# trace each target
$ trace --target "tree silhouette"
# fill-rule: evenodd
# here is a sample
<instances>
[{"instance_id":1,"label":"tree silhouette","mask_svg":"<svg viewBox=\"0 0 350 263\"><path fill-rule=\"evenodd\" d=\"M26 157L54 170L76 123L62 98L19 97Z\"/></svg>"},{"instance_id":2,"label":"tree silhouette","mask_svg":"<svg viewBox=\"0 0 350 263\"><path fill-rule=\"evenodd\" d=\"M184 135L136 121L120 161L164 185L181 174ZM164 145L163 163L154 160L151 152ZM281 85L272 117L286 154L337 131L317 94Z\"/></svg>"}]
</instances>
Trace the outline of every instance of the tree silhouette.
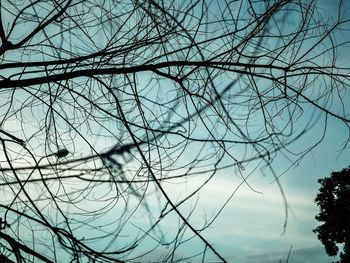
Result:
<instances>
[{"instance_id":1,"label":"tree silhouette","mask_svg":"<svg viewBox=\"0 0 350 263\"><path fill-rule=\"evenodd\" d=\"M335 119L349 129L349 108L343 105L349 98L349 68L342 58L348 44L343 35L349 25L343 1L336 2L335 12L330 15L315 1L264 0L256 1L104 0L42 0L8 1L0 1L0 148L0 215L1 219L0 240L1 253L18 262L102 262L145 261L166 262L196 260L226 261L222 251L214 245L206 233L242 184L249 185L248 178L258 168L268 168L278 185L278 176L273 169L275 157L281 153L291 159L291 165L298 162L322 141L330 119ZM216 211L205 211L201 202L209 186L218 178L228 174L231 181L238 182L225 200L216 199ZM296 141L312 132L312 136L301 150L292 147ZM279 185L285 203L283 188Z\"/></svg>"},{"instance_id":2,"label":"tree silhouette","mask_svg":"<svg viewBox=\"0 0 350 263\"><path fill-rule=\"evenodd\" d=\"M318 194L315 200L320 209L319 213L316 217L317 220L324 223L322 225L317 227L314 231L324 246L328 255L333 256L337 255L339 250L338 245L343 245L343 250L340 254L340 258L339 262L342 263L349 262L350 258L350 223L349 219L350 215L350 166L338 172L332 172L331 177L324 178L319 180L321 186Z\"/></svg>"}]
</instances>

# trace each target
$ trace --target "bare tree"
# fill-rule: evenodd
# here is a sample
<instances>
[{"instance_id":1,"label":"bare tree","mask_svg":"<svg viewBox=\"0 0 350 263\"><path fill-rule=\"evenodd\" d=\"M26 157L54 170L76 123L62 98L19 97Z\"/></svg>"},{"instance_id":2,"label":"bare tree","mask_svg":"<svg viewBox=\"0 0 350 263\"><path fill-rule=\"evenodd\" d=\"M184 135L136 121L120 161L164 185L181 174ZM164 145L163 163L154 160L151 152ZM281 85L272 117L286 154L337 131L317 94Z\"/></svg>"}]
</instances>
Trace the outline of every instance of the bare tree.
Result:
<instances>
[{"instance_id":1,"label":"bare tree","mask_svg":"<svg viewBox=\"0 0 350 263\"><path fill-rule=\"evenodd\" d=\"M222 252L206 237L205 230L213 223L238 188L233 188L228 200L217 200L217 210L206 217L200 208L201 194L212 181L228 172L237 176L233 179L248 185L247 179L255 168L264 166L270 169L278 184L278 177L273 168L273 161L277 154L286 154L295 163L321 142L330 118L336 119L349 129L349 69L339 57L348 43L341 35L350 23L344 15L344 3L340 1L331 16L320 7L318 1L278 0L253 1L107 0L46 0L8 1L1 1L0 50L0 115L1 166L0 189L0 215L1 219L0 244L3 254L22 262L98 262L147 261L168 262L192 259L206 261L209 257L226 262ZM294 142L312 130L315 140L296 151L292 147ZM186 194L181 194L175 183L189 184ZM197 248L190 252L181 248L190 245ZM348 149L346 137L343 149Z\"/></svg>"}]
</instances>

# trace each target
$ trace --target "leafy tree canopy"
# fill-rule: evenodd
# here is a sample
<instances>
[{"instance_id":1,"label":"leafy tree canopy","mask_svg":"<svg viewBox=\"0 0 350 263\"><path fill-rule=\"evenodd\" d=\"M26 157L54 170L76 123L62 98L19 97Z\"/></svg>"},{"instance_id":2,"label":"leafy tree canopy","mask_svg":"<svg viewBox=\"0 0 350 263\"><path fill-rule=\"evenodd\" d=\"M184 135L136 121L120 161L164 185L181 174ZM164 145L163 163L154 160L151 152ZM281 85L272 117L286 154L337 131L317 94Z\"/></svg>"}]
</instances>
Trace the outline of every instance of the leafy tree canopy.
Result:
<instances>
[{"instance_id":1,"label":"leafy tree canopy","mask_svg":"<svg viewBox=\"0 0 350 263\"><path fill-rule=\"evenodd\" d=\"M321 186L318 194L315 200L320 209L319 213L316 217L317 220L324 223L313 230L317 235L318 239L322 242L328 255L333 256L337 255L339 250L338 244L343 245L343 250L340 254L340 262L350 262L350 222L349 218L350 214L350 166L338 172L332 172L330 177L319 179Z\"/></svg>"}]
</instances>

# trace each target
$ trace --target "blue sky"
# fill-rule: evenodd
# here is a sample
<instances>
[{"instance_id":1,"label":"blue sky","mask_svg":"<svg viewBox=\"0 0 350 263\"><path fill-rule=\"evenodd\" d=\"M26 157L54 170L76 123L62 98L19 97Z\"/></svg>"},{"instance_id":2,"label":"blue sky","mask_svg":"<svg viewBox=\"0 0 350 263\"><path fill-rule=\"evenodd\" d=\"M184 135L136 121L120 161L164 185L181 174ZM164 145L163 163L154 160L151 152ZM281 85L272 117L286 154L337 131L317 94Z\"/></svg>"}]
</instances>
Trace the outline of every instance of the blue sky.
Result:
<instances>
[{"instance_id":1,"label":"blue sky","mask_svg":"<svg viewBox=\"0 0 350 263\"><path fill-rule=\"evenodd\" d=\"M234 189L238 187L233 197L213 224L203 232L208 239L229 262L258 263L286 262L290 248L291 250L288 262L297 263L318 262L322 263L330 262L337 258L328 257L324 250L323 246L312 231L319 224L315 219L318 209L314 202L319 186L316 180L328 176L333 171L339 170L349 165L350 154L348 150L339 151L347 135L346 130L340 122L335 120L330 120L325 138L319 146L305 156L298 164L293 166L279 178L288 202L288 218L285 232L283 227L285 221L284 204L280 191L271 174L258 170L254 171L247 181L256 192L252 191L245 183L240 186L241 180L228 169L220 173L201 191L196 204L196 216L192 217L191 222L198 227L204 223L203 217L209 219L223 202L231 195ZM169 194L174 197L173 200L181 200L182 194L190 192L205 179L201 175L194 178L180 179L176 182L172 181L163 185ZM277 174L281 174L292 164L278 155L273 166ZM201 244L191 242L181 249L178 256L194 253L202 248ZM164 227L165 232L176 228L176 223L172 223ZM207 262L218 262L216 257L208 255ZM306 142L302 139L296 147L304 147ZM185 213L190 210L191 204L182 208ZM311 137L318 133L314 131L309 133ZM244 172L249 173L249 164ZM201 259L197 258L191 262L196 262ZM191 202L193 208L195 202Z\"/></svg>"},{"instance_id":2,"label":"blue sky","mask_svg":"<svg viewBox=\"0 0 350 263\"><path fill-rule=\"evenodd\" d=\"M315 219L318 209L314 201L319 188L318 179L329 176L332 171L337 171L350 165L350 154L349 147L342 149L349 135L347 127L340 121L329 117L325 135L320 144L305 155L302 159L298 160L301 155L294 156L293 161L299 160L294 165L279 153L273 163L273 167L277 175L281 175L280 181L288 202L288 214L287 227L282 235L285 217L283 200L281 194L270 173L262 170L257 170L249 177L249 182L253 188L261 193L254 192L245 185L241 186L214 224L204 232L207 237L230 262L260 263L286 261L290 247L291 249L289 262L299 263L306 262L330 262L336 259L327 256L322 245L312 231L319 223ZM226 174L211 183L200 196L200 201L205 211L216 210L218 204L227 198L240 181L231 175L228 170L220 174ZM312 145L322 136L325 118L321 116L316 122L316 126L290 147L298 152ZM324 8L324 12L335 19L338 11L334 1L321 1L318 6ZM339 50L338 61L343 66L348 64L350 58L347 45ZM311 114L305 107L306 113L300 123L301 127L309 122ZM336 36L339 42L348 40L347 34L341 34ZM344 97L345 108L349 107L348 100ZM335 101L333 107L336 108L340 105ZM346 10L347 1L341 10ZM249 173L249 166L245 172Z\"/></svg>"},{"instance_id":3,"label":"blue sky","mask_svg":"<svg viewBox=\"0 0 350 263\"><path fill-rule=\"evenodd\" d=\"M262 263L285 261L290 250L289 262L329 262L333 259L326 255L322 246L312 231L318 224L314 218L318 211L314 201L319 187L317 180L350 165L350 155L349 146L341 150L349 135L347 127L340 121L330 117L326 120L323 115L313 117L311 107L306 103L301 107L303 115L294 124L294 131L300 131L309 124L315 121L316 125L301 138L276 155L271 165L279 180L288 204L286 208L281 192L271 171L257 160L244 165L242 170L232 167L219 171L202 190L187 202L181 206L181 212L185 215L191 214L190 223L199 228L212 220L220 210L220 214L208 228L201 232L209 241L229 262ZM90 211L97 210L102 206L100 200L114 200L118 196L121 201L106 207L106 216L91 220L92 227L76 230L77 237L94 237L99 230L97 226L103 225L106 231L113 231L118 224L114 217L121 215L126 203L129 209L138 208L137 212L133 214L130 225L125 226L118 237L121 245L125 240L129 241L141 234L136 226L144 227L149 226L149 220L157 220L166 202L153 184L140 187L141 194L147 186L149 195L137 206L141 199L128 185L119 185L117 190L109 185L94 187L87 195L91 201L82 197L79 207ZM59 112L67 114L77 125L86 139L92 143L97 151L102 151L111 146L115 146L117 137L120 143L129 142L130 138L120 120L104 118L102 122L94 119L80 123L77 117L85 118L84 113L75 115L74 109L65 99L69 97L71 104L79 101L64 94L62 108L57 108ZM166 123L169 109L156 104L178 99L178 95L184 92L170 80L159 81L147 72L139 74L134 88L139 94L151 99L143 104L147 116L150 120L151 127ZM159 156L151 150L148 157L154 162L154 169L159 168L161 156L165 161L162 165L172 164L179 165L190 162L197 158L193 155L199 152L201 143L175 145L181 136L169 135ZM242 76L242 82L232 87L232 103L227 103L230 113L238 119L243 115L243 119L236 122L244 128L257 129L249 135L253 136L263 130L261 115L259 111L246 115L247 105L242 104L249 92L240 96L240 88L250 87ZM47 109L41 102L34 106L29 103L30 111L26 111L20 117L27 116L27 124L15 116L8 119L4 125L5 129L34 134L40 128L35 121L47 129L45 116ZM174 203L179 202L209 178L210 172L203 172L189 177L166 181L162 185ZM195 118L181 128L188 128L192 137L208 138L203 124L205 120L218 139L227 129L226 123L219 122L214 107L209 107L203 122ZM123 99L123 108L131 122L142 123L129 85L124 86L126 79L118 76L113 80L119 96ZM77 157L85 156L91 149L60 119L62 135L62 144L67 143L67 148ZM190 113L195 112L196 103L184 102L185 95L178 100L178 104L182 106L177 108L170 102L167 106L176 112L169 120L176 122L187 116L187 109ZM190 239L180 248L176 257L202 251L204 245L187 230L184 236ZM170 214L160 224L164 233L174 236L182 223L175 214ZM229 151L242 159L251 157L253 150L231 144ZM45 137L32 136L30 143L33 149L42 154L47 142ZM117 112L110 104L108 96L96 88L95 94L98 102L111 112ZM240 74L226 73L216 80L219 93L232 78L240 79ZM208 144L201 153L199 159L211 154L214 160L223 151L216 145ZM335 111L340 109L340 99L344 100L345 113L349 113L349 91L347 95L339 98L334 96L330 108ZM337 10L333 1L322 0L319 7L323 7L325 14L335 17ZM349 64L348 44L338 51L338 61L345 66ZM20 108L26 97L31 98L31 94L18 92L17 101L13 104ZM79 185L65 184L67 191L79 188L83 192L89 185L79 181ZM125 176L134 176L141 162L128 162L127 168L131 168L131 173ZM151 238L145 238L145 242L138 249L138 254L153 245ZM227 139L243 139L233 127L233 132L221 137ZM290 120L277 114L275 126L282 126ZM321 138L321 143L300 159L303 151L317 142ZM164 252L158 247L154 254L143 258L152 260ZM145 139L145 130L134 127L135 134ZM81 86L75 86L77 93L86 91L86 83L80 82ZM217 46L223 45L223 40L218 40L208 50L208 55ZM203 84L199 79L190 88L201 90ZM45 204L47 212L59 219L58 213ZM53 183L49 185L59 193L63 191L61 185ZM348 40L346 33L335 36L339 42ZM319 82L311 88L316 94L323 87ZM90 245L100 248L107 244L92 241ZM217 258L208 252L207 261L217 262ZM9 57L19 61L19 53L9 53ZM44 194L43 189L31 188L36 195ZM258 85L263 91L268 82L258 81ZM102 36L95 48L99 48L105 44ZM171 171L167 175L176 175L184 171L183 170ZM226 157L220 166L234 161ZM73 214L76 208L67 206L65 209ZM242 183L242 176L249 176L246 183ZM212 8L212 15L219 13L218 9ZM151 50L147 50L145 56L152 56ZM97 175L109 179L109 174ZM117 179L124 179L123 174L118 174ZM15 28L23 35L21 26ZM35 55L23 57L27 59L33 59ZM204 101L193 99L198 105ZM42 54L38 53L35 58L40 59ZM327 87L333 83L321 83ZM210 90L205 96L213 96ZM225 208L221 211L222 205L227 201ZM161 236L160 230L153 235ZM51 150L48 146L47 151L54 151L55 145ZM196 257L193 262L199 261L200 257ZM275 107L283 107L283 102ZM292 28L294 21L289 21ZM323 138L324 127L327 128ZM288 219L285 212L288 208ZM29 241L32 233L28 233ZM83 106L85 101L80 98ZM119 197L120 189L123 194ZM145 172L144 176L150 176Z\"/></svg>"}]
</instances>

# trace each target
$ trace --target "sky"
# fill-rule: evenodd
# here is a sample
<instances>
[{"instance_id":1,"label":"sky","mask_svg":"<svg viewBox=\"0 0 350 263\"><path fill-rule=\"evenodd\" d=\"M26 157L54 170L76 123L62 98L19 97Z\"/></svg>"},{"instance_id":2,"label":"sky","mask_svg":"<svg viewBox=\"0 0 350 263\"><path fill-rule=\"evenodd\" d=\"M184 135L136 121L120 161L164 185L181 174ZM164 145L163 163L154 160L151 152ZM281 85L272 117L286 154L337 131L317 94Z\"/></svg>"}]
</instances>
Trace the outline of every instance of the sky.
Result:
<instances>
[{"instance_id":1,"label":"sky","mask_svg":"<svg viewBox=\"0 0 350 263\"><path fill-rule=\"evenodd\" d=\"M324 143L310 155L306 156L298 166L289 170L280 180L288 200L289 214L287 226L283 235L284 211L281 195L275 184L270 184L271 178L255 176L253 185L263 194L256 194L246 187L237 193L223 217L218 218L217 226L222 226L223 233L231 233L227 237L236 237L225 246L228 255L232 257L237 262L275 262L286 259L290 247L292 247L289 262L329 262L334 259L327 256L320 242L312 231L319 224L315 219L318 209L314 202L319 186L316 179L329 176L332 171L337 171L349 165L350 154L346 150L342 155L337 156L338 147L342 142L336 134L342 130L334 124L330 129L329 134L326 138ZM283 170L283 166L275 168Z\"/></svg>"},{"instance_id":2,"label":"sky","mask_svg":"<svg viewBox=\"0 0 350 263\"><path fill-rule=\"evenodd\" d=\"M314 201L319 188L318 179L329 176L332 171L338 171L349 165L350 153L346 150L339 154L339 150L344 140L345 131L343 126L336 121L330 121L324 141L314 150L304 157L299 165L291 168L279 179L285 193L288 203L288 217L285 232L283 227L285 221L284 204L280 191L270 175L264 175L257 170L249 179L250 186L261 193L253 192L247 185L242 185L237 191L232 199L211 227L204 231L205 235L224 256L230 262L258 263L286 262L290 248L289 262L295 263L310 262L331 262L337 258L328 257L322 245L315 235L312 230L319 224L315 219L318 209ZM228 197L239 180L228 175L219 177L211 182L201 195L199 207L209 211L217 209L217 204ZM288 162L281 160L274 167L279 175L289 166ZM190 245L188 249L193 249ZM212 262L216 262L214 258Z\"/></svg>"},{"instance_id":3,"label":"sky","mask_svg":"<svg viewBox=\"0 0 350 263\"><path fill-rule=\"evenodd\" d=\"M350 165L350 154L349 147L342 148L348 137L348 129L338 120L329 118L325 135L321 143L301 159L297 164L293 165L282 156L278 155L273 166L277 175L282 174L280 181L288 202L288 212L287 225L284 232L285 214L283 200L279 189L270 174L265 175L262 171L256 170L248 180L252 187L261 193L254 192L245 185L241 186L212 226L204 232L213 245L231 262L256 263L285 262L296 263L318 262L323 263L334 261L337 257L330 257L326 254L322 244L313 232L314 228L320 224L315 218L318 212L318 208L314 201L319 188L318 179L330 176L331 171L338 171ZM215 210L218 200L223 200L229 196L233 188L237 186L237 182L226 170L227 174L212 182L200 197L207 211ZM320 136L320 131L323 124L324 118L319 118L317 126L292 146L296 149L301 149ZM319 3L319 7L323 7L326 13L328 12L335 18L338 11L335 2L323 0ZM338 62L343 65L347 65L350 58L348 46L339 50ZM348 40L346 35L337 36L339 42ZM350 107L346 99L344 107ZM305 117L304 124L309 120ZM348 5L349 1L343 4ZM348 7L343 6L344 10Z\"/></svg>"},{"instance_id":4,"label":"sky","mask_svg":"<svg viewBox=\"0 0 350 263\"><path fill-rule=\"evenodd\" d=\"M184 214L194 211L190 222L199 227L214 218L215 212L219 212L222 204L229 200L214 222L206 229L201 232L219 252L230 262L256 263L285 262L293 263L316 262L325 263L334 260L326 255L323 246L312 231L319 224L315 219L318 209L314 202L319 186L316 180L330 175L331 171L338 171L350 165L350 152L348 147L341 151L342 146L348 137L348 131L342 122L333 118L329 118L325 135L320 144L295 163L300 155L295 156L291 161L281 154L277 155L272 164L275 173L279 176L280 189L276 183L274 178L267 168L261 168L255 169L256 162L245 166L244 175L251 174L247 180L248 184L243 183L236 170L226 169L219 172L203 189L197 196L181 207ZM208 178L209 174L201 174L189 178L167 181L163 182L163 187L172 199L178 201L191 192ZM321 116L314 128L290 146L298 153L307 146L312 145L322 134L324 120ZM135 214L132 222L147 225L149 219L145 214L150 211L155 211L152 216L157 217L162 207L159 203L159 194L149 196L149 205L142 208L140 212ZM187 255L203 249L203 245L198 243L195 239L183 245L175 257L181 258L181 252ZM173 234L181 224L180 220L164 219L163 230ZM333 15L337 13L333 1L321 0L321 4L327 12ZM350 58L346 48L339 51L339 61L346 66ZM104 225L114 220L119 207L115 207L115 212L102 219L95 220ZM299 120L300 129L309 123L311 114L305 107L304 117ZM133 234L137 235L138 228L132 227L125 227L121 237ZM193 159L190 149L180 156L179 163ZM101 187L92 191L95 197L103 196L105 188ZM175 89L161 94L168 99L176 96ZM217 258L208 252L207 262L217 262ZM105 149L105 145L112 142L98 143L102 141L95 142L99 149ZM94 207L87 201L84 205L89 209L98 209L99 203ZM94 235L94 231L88 232L77 232L82 238L86 235ZM338 36L338 41L346 41L346 35ZM144 259L155 260L155 255L147 255ZM287 201L287 207L283 200L281 189L283 190ZM121 123L114 123L107 127L113 129ZM9 126L21 126L17 119L17 125L7 121ZM137 201L138 196L133 196L130 205ZM131 112L134 104L126 105ZM178 109L181 116L185 109ZM147 96L155 96L150 91ZM155 191L151 185L149 192ZM161 249L154 254L162 254ZM186 233L187 237L191 237L191 233ZM96 124L96 131L101 127ZM104 246L97 243L93 246ZM148 77L143 75L140 80ZM142 89L143 83L138 88ZM81 189L86 185L80 185ZM165 87L167 82L163 82Z\"/></svg>"}]
</instances>

